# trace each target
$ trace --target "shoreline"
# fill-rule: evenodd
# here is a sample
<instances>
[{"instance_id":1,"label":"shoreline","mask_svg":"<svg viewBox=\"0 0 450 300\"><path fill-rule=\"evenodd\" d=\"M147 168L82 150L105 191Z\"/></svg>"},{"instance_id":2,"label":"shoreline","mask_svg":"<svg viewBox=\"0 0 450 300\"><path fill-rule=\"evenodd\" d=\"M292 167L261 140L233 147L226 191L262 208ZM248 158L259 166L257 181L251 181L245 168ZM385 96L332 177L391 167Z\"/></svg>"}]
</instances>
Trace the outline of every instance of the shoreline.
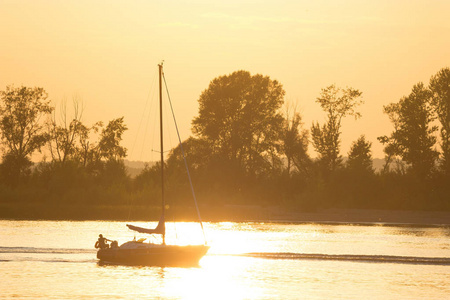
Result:
<instances>
[{"instance_id":1,"label":"shoreline","mask_svg":"<svg viewBox=\"0 0 450 300\"><path fill-rule=\"evenodd\" d=\"M365 209L328 209L312 213L292 213L290 217L285 221L297 223L317 223L335 225L343 224L381 226L416 227L450 227L450 212L432 211L411 211L387 210Z\"/></svg>"},{"instance_id":2,"label":"shoreline","mask_svg":"<svg viewBox=\"0 0 450 300\"><path fill-rule=\"evenodd\" d=\"M324 209L311 212L297 212L287 211L279 207L265 207L232 205L234 206L206 207L200 207L203 222L247 222L270 223L314 224L342 225L424 227L450 227L450 211L425 211L358 209ZM34 220L71 221L159 221L160 209L153 207L136 207L131 209L127 206L114 206L102 205L94 206L17 204L0 203L0 220ZM191 207L168 210L177 221L197 221L195 209Z\"/></svg>"}]
</instances>

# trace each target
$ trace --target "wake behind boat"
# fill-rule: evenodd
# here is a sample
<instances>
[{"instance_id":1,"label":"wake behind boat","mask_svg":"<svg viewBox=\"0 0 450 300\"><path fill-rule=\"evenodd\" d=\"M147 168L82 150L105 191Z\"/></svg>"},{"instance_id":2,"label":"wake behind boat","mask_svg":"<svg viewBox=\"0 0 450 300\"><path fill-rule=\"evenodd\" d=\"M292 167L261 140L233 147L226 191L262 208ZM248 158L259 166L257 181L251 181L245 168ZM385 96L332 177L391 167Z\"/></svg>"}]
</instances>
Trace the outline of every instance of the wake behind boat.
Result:
<instances>
[{"instance_id":1,"label":"wake behind boat","mask_svg":"<svg viewBox=\"0 0 450 300\"><path fill-rule=\"evenodd\" d=\"M116 241L112 241L111 245L106 244L107 240L101 234L98 241L95 248L100 248L97 253L97 258L102 262L111 263L141 265L156 265L163 266L174 265L178 266L193 265L197 265L199 261L207 252L210 248L206 244L206 238L204 245L167 245L165 241L165 210L164 185L164 160L162 115L162 78L163 74L162 67L162 63L159 66L159 89L160 123L161 181L161 185L162 199L161 204L162 214L160 219L156 228L150 229L127 224L128 228L137 232L148 234L158 234L162 236L162 244L144 242L145 238L129 241L119 246ZM198 214L199 220L202 230L203 228L194 192L193 195ZM181 139L179 139L180 146L184 156ZM189 177L189 170L187 170L188 175ZM193 191L191 182L191 190Z\"/></svg>"}]
</instances>

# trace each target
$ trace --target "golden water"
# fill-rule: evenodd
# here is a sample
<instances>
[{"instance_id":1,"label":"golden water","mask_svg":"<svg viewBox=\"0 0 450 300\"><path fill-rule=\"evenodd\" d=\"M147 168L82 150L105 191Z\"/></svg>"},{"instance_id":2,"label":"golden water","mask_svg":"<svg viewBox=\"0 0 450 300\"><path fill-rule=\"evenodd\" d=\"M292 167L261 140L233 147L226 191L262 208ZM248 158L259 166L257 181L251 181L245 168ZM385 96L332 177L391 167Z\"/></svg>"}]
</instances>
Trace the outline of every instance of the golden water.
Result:
<instances>
[{"instance_id":1,"label":"golden water","mask_svg":"<svg viewBox=\"0 0 450 300\"><path fill-rule=\"evenodd\" d=\"M207 239L211 249L196 268L112 266L98 264L94 245L99 233L122 243L134 237L123 222L62 222L40 221L5 221L0 221L0 299L186 299L327 299L334 298L357 299L446 299L450 293L450 229L445 227L420 228L416 227L334 225L314 224L211 223L205 225ZM169 223L166 228L170 233L167 238L168 242L183 244L201 242L203 238L198 223ZM155 224L133 223L137 225L151 226Z\"/></svg>"}]
</instances>

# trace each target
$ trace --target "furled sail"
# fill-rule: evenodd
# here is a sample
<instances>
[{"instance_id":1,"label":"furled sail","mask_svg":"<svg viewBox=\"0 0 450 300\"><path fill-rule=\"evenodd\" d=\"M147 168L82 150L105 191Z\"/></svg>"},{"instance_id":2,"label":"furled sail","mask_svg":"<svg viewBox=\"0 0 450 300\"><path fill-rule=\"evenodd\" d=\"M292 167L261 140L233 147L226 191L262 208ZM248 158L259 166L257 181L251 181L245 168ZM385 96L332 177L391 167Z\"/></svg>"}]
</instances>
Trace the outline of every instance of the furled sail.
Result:
<instances>
[{"instance_id":1,"label":"furled sail","mask_svg":"<svg viewBox=\"0 0 450 300\"><path fill-rule=\"evenodd\" d=\"M144 228L128 224L127 225L128 228L132 230L136 231L140 233L155 234L165 234L165 223L164 216L162 215L156 228L154 229L152 229Z\"/></svg>"}]
</instances>

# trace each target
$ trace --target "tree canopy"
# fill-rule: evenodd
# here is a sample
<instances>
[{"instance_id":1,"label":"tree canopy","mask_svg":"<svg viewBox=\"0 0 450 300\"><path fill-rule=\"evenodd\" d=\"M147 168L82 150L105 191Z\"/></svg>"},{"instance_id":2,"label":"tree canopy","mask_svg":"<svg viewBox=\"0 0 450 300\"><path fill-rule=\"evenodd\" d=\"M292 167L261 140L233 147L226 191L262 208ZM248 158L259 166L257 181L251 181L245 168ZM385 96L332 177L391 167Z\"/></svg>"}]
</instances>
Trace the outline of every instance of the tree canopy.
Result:
<instances>
[{"instance_id":1,"label":"tree canopy","mask_svg":"<svg viewBox=\"0 0 450 300\"><path fill-rule=\"evenodd\" d=\"M365 172L372 173L374 172L373 167L373 162L372 158L371 149L372 143L367 141L364 135L362 135L354 142L353 142L350 150L348 153L348 159L346 163L348 168L357 173L361 173Z\"/></svg>"},{"instance_id":2,"label":"tree canopy","mask_svg":"<svg viewBox=\"0 0 450 300\"><path fill-rule=\"evenodd\" d=\"M308 141L309 134L307 130L302 130L302 117L295 109L290 116L289 110L287 110L281 137L281 152L285 155L287 162L286 171L289 176L292 162L299 172L306 172L311 160L307 152L308 148L309 140Z\"/></svg>"},{"instance_id":3,"label":"tree canopy","mask_svg":"<svg viewBox=\"0 0 450 300\"><path fill-rule=\"evenodd\" d=\"M391 120L394 124L395 130L392 132L390 137L380 137L380 141L386 144L385 150L387 154L400 156L404 162L411 165L412 171L421 178L428 176L434 168L438 153L434 148L436 142L436 138L433 134L438 128L432 125L434 118L430 104L430 94L428 89L421 83L417 83L413 88L409 96L404 97L397 103L392 103L384 107L385 113L389 115Z\"/></svg>"},{"instance_id":4,"label":"tree canopy","mask_svg":"<svg viewBox=\"0 0 450 300\"><path fill-rule=\"evenodd\" d=\"M429 87L431 94L431 104L441 124L441 134L442 162L442 167L446 173L450 175L450 68L447 67L442 69L435 75L431 77Z\"/></svg>"},{"instance_id":5,"label":"tree canopy","mask_svg":"<svg viewBox=\"0 0 450 300\"><path fill-rule=\"evenodd\" d=\"M29 156L39 149L45 144L49 136L42 121L51 113L53 109L50 105L50 101L47 94L43 88L31 88L22 86L17 88L11 86L7 86L5 91L0 91L0 131L3 143L7 148L5 156L6 161L10 162L16 168L7 168L12 172L11 176L16 177L21 175L30 165Z\"/></svg>"},{"instance_id":6,"label":"tree canopy","mask_svg":"<svg viewBox=\"0 0 450 300\"><path fill-rule=\"evenodd\" d=\"M122 138L123 133L128 129L124 122L124 117L111 120L106 127L102 130L100 139L98 147L100 157L104 158L110 161L113 160L120 160L126 157L127 149L120 145Z\"/></svg>"},{"instance_id":7,"label":"tree canopy","mask_svg":"<svg viewBox=\"0 0 450 300\"><path fill-rule=\"evenodd\" d=\"M333 171L341 164L340 147L341 121L346 116L353 116L357 119L362 115L355 109L364 102L361 97L362 93L358 90L351 88L342 89L337 87L333 84L321 90L321 94L316 100L327 114L327 121L321 127L318 122L314 123L311 128L312 142L315 149L319 154L320 163L324 166L325 170L329 171Z\"/></svg>"},{"instance_id":8,"label":"tree canopy","mask_svg":"<svg viewBox=\"0 0 450 300\"><path fill-rule=\"evenodd\" d=\"M252 172L257 172L263 169L267 169L270 159L270 153L277 151L278 147L279 132L283 125L283 118L279 110L283 103L285 93L280 83L266 76L258 75L252 75L246 71L238 71L229 75L221 76L212 80L207 89L199 97L199 116L193 120L193 132L201 139L207 141L213 153L229 161L233 164Z\"/></svg>"}]
</instances>

